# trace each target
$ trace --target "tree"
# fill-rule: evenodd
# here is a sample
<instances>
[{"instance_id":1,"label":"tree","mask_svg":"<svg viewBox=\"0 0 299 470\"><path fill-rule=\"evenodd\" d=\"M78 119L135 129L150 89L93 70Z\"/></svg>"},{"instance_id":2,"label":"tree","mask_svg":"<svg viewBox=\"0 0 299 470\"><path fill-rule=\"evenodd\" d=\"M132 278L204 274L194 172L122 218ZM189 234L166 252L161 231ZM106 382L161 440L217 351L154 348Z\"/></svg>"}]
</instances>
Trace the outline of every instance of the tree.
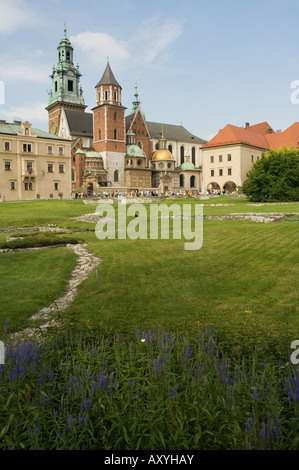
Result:
<instances>
[{"instance_id":1,"label":"tree","mask_svg":"<svg viewBox=\"0 0 299 470\"><path fill-rule=\"evenodd\" d=\"M283 147L277 150L272 149L263 154L261 159L256 162L251 170L247 174L247 179L244 184L243 189L244 193L254 202L286 201L299 201L299 150L295 147Z\"/></svg>"}]
</instances>

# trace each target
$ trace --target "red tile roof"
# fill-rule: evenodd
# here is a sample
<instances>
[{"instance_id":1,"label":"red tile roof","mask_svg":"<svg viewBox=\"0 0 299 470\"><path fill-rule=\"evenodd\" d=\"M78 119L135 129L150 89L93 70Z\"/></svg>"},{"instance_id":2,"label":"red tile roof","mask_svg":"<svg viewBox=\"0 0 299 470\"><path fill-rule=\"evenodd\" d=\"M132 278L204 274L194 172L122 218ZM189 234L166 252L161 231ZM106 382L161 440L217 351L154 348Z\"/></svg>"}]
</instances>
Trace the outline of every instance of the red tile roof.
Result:
<instances>
[{"instance_id":1,"label":"red tile roof","mask_svg":"<svg viewBox=\"0 0 299 470\"><path fill-rule=\"evenodd\" d=\"M229 145L242 144L267 150L271 148L276 149L285 146L294 146L299 148L299 121L293 124L283 132L275 132L267 122L263 122L252 126L248 126L244 128L235 126L229 124L219 131L219 133L206 144L202 146L202 149Z\"/></svg>"},{"instance_id":2,"label":"red tile roof","mask_svg":"<svg viewBox=\"0 0 299 470\"><path fill-rule=\"evenodd\" d=\"M257 133L252 132L247 128L243 128L235 126L229 124L225 127L219 131L219 133L206 144L202 146L202 149L227 145L244 144L264 149L268 149L269 147L268 143L264 135Z\"/></svg>"}]
</instances>

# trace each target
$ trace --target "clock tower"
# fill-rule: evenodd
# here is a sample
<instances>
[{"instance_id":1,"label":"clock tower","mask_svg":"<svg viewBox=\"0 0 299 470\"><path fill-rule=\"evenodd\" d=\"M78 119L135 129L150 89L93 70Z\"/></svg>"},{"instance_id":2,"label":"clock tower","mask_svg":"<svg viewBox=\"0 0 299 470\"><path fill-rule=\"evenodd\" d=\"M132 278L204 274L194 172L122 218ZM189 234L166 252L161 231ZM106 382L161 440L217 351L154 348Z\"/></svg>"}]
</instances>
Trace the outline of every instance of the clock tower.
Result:
<instances>
[{"instance_id":1,"label":"clock tower","mask_svg":"<svg viewBox=\"0 0 299 470\"><path fill-rule=\"evenodd\" d=\"M47 108L49 119L49 132L55 135L60 135L60 127L62 111L64 109L69 109L84 112L87 106L85 104L82 89L80 85L80 80L81 74L79 71L79 63L74 67L73 58L73 48L66 34L67 31L65 27L64 32L64 36L58 46L58 59L57 66L53 65L52 73L50 77L52 80L52 89L49 93L49 99Z\"/></svg>"}]
</instances>

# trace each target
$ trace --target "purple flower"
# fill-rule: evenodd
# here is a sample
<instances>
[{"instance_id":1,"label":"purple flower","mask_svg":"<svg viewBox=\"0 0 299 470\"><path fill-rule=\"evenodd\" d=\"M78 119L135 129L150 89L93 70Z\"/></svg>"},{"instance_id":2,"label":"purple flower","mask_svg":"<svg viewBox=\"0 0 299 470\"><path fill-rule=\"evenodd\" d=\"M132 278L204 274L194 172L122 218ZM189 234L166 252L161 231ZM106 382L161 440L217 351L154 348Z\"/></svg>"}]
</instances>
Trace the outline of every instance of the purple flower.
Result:
<instances>
[{"instance_id":1,"label":"purple flower","mask_svg":"<svg viewBox=\"0 0 299 470\"><path fill-rule=\"evenodd\" d=\"M279 418L277 414L275 421L274 430L276 440L280 440L280 435L279 422Z\"/></svg>"},{"instance_id":2,"label":"purple flower","mask_svg":"<svg viewBox=\"0 0 299 470\"><path fill-rule=\"evenodd\" d=\"M291 384L293 380L291 376L289 376L287 382L286 381L286 386L288 394L288 396L289 400L293 400L294 398L292 389Z\"/></svg>"},{"instance_id":3,"label":"purple flower","mask_svg":"<svg viewBox=\"0 0 299 470\"><path fill-rule=\"evenodd\" d=\"M67 423L70 431L71 431L73 423L74 423L72 416L69 414L67 419Z\"/></svg>"},{"instance_id":4,"label":"purple flower","mask_svg":"<svg viewBox=\"0 0 299 470\"><path fill-rule=\"evenodd\" d=\"M253 420L252 418L248 418L245 424L246 426L246 433L249 435L251 433Z\"/></svg>"},{"instance_id":5,"label":"purple flower","mask_svg":"<svg viewBox=\"0 0 299 470\"><path fill-rule=\"evenodd\" d=\"M299 401L299 376L297 376L295 380L294 393L294 401L297 402Z\"/></svg>"}]
</instances>

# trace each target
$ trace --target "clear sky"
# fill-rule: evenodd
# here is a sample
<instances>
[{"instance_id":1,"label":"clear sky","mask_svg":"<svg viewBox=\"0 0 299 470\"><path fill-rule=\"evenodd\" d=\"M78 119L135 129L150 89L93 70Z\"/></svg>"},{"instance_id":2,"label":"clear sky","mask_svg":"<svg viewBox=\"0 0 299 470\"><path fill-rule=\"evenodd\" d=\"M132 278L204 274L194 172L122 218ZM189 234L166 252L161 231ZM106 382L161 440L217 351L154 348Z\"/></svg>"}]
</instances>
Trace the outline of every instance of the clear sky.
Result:
<instances>
[{"instance_id":1,"label":"clear sky","mask_svg":"<svg viewBox=\"0 0 299 470\"><path fill-rule=\"evenodd\" d=\"M11 122L15 117L30 121L34 127L48 130L46 106L51 85L50 76L53 64L57 62L57 46L63 35L64 24L67 24L67 34L74 48L74 63L79 62L84 98L89 110L95 106L95 86L103 74L108 58L115 76L122 87L122 104L131 110L136 80L141 106L147 120L182 125L197 136L208 140L227 124L241 126L266 121L276 130L286 128L299 119L299 104L291 103L291 83L299 78L299 0L150 0L0 0L0 80L5 86L5 103L0 99L0 118Z\"/></svg>"}]
</instances>

